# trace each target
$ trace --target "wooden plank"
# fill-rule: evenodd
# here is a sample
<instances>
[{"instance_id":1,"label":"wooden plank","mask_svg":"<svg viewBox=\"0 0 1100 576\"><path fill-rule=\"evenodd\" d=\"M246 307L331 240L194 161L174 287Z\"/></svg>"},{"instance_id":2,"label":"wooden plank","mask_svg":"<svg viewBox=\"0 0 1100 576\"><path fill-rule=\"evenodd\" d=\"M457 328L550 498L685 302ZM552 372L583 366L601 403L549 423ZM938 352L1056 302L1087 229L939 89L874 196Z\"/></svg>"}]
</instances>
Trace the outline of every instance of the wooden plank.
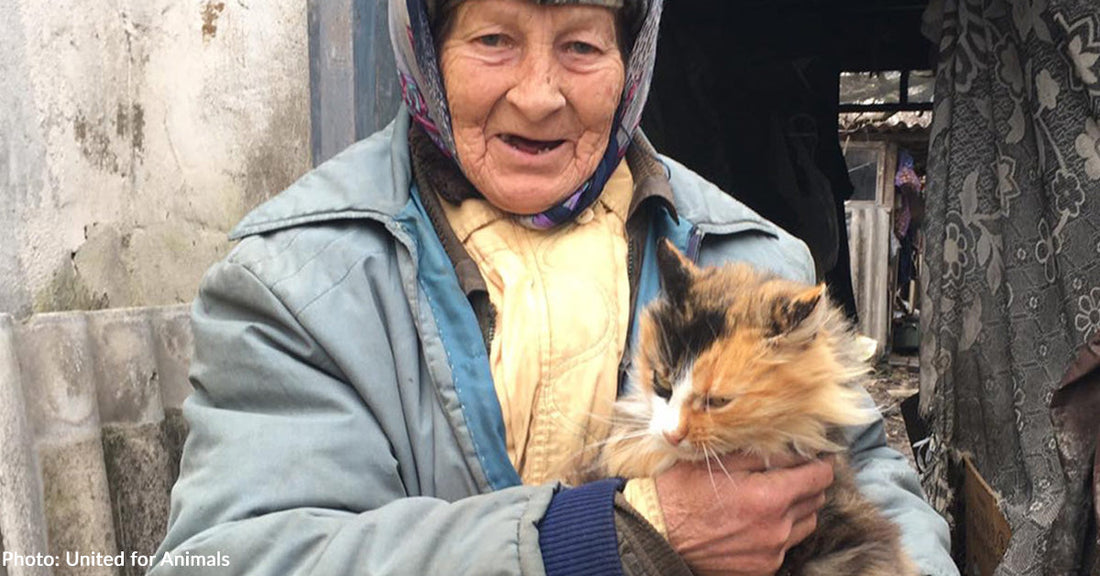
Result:
<instances>
[{"instance_id":1,"label":"wooden plank","mask_svg":"<svg viewBox=\"0 0 1100 576\"><path fill-rule=\"evenodd\" d=\"M353 0L308 0L307 9L309 36L310 82L311 96L311 152L314 165L320 164L354 141L354 60L352 52L352 6Z\"/></svg>"},{"instance_id":2,"label":"wooden plank","mask_svg":"<svg viewBox=\"0 0 1100 576\"><path fill-rule=\"evenodd\" d=\"M356 0L356 21L354 42L355 50L356 86L355 92L356 98L356 139L362 139L385 127L392 121L401 103L401 94L396 72L396 67L391 45L388 26L388 4L386 0Z\"/></svg>"},{"instance_id":3,"label":"wooden plank","mask_svg":"<svg viewBox=\"0 0 1100 576\"><path fill-rule=\"evenodd\" d=\"M891 313L890 309L892 290L890 258L891 228L891 215L889 209L881 206L876 206L873 213L873 240L872 261L870 265L871 293L869 294L872 322L871 328L873 337L882 344L880 352L890 349L891 321Z\"/></svg>"},{"instance_id":4,"label":"wooden plank","mask_svg":"<svg viewBox=\"0 0 1100 576\"><path fill-rule=\"evenodd\" d=\"M859 332L878 341L877 353L881 354L888 346L890 320L889 273L890 212L885 208L869 202L847 202L846 212L849 229L849 247L852 266L852 281L860 319Z\"/></svg>"},{"instance_id":5,"label":"wooden plank","mask_svg":"<svg viewBox=\"0 0 1100 576\"><path fill-rule=\"evenodd\" d=\"M891 142L886 142L884 148L883 156L882 160L884 169L883 179L880 182L880 204L888 209L892 211L897 204L895 201L895 187L894 185L897 168L898 156L897 145Z\"/></svg>"},{"instance_id":6,"label":"wooden plank","mask_svg":"<svg viewBox=\"0 0 1100 576\"><path fill-rule=\"evenodd\" d=\"M966 562L968 573L986 576L992 575L1001 561L1011 539L1012 530L999 506L1000 497L988 484L979 472L969 456L964 455L963 459L965 470L963 491L965 504L964 517L964 535L966 546Z\"/></svg>"},{"instance_id":7,"label":"wooden plank","mask_svg":"<svg viewBox=\"0 0 1100 576\"><path fill-rule=\"evenodd\" d=\"M311 101L311 152L314 165L320 164L359 139L364 138L389 123L400 105L400 95L388 33L386 0L308 0L309 46Z\"/></svg>"}]
</instances>

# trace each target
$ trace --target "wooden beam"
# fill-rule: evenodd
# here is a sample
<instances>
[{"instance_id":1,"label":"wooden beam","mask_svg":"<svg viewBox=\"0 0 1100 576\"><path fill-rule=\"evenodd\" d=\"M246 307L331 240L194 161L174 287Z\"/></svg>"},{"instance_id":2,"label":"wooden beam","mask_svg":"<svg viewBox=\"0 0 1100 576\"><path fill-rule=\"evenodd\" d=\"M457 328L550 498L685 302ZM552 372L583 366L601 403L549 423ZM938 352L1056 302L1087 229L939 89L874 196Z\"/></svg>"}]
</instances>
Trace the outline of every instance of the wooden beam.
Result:
<instances>
[{"instance_id":1,"label":"wooden beam","mask_svg":"<svg viewBox=\"0 0 1100 576\"><path fill-rule=\"evenodd\" d=\"M400 95L388 33L386 0L308 0L307 9L308 16L311 104L311 154L314 165L318 165L356 141L365 137L389 123L400 105Z\"/></svg>"}]
</instances>

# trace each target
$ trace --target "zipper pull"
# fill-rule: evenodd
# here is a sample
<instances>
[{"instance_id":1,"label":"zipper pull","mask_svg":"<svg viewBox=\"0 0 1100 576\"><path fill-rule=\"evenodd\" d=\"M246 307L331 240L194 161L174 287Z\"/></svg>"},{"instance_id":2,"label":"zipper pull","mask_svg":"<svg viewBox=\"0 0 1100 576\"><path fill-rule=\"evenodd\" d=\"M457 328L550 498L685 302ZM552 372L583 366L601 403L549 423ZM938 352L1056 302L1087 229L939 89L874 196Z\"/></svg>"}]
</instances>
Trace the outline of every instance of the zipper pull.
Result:
<instances>
[{"instance_id":1,"label":"zipper pull","mask_svg":"<svg viewBox=\"0 0 1100 576\"><path fill-rule=\"evenodd\" d=\"M689 234L685 255L692 263L698 263L698 258L702 239L704 235L697 227L693 226Z\"/></svg>"}]
</instances>

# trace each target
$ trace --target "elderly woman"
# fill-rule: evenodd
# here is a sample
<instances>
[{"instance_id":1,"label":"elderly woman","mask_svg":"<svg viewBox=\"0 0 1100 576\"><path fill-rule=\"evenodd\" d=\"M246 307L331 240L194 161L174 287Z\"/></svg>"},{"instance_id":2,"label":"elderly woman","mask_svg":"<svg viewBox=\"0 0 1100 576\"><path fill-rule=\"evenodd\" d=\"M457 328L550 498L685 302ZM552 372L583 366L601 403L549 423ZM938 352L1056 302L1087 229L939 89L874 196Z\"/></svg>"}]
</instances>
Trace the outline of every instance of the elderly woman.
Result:
<instances>
[{"instance_id":1,"label":"elderly woman","mask_svg":"<svg viewBox=\"0 0 1100 576\"><path fill-rule=\"evenodd\" d=\"M762 574L775 572L786 550L811 533L833 471L827 462L811 461L768 470L748 456L727 456L728 479L684 463L653 479L597 482L569 488L554 480L604 431L606 416L628 370L634 317L658 292L655 243L665 237L704 265L739 259L809 283L814 269L805 246L671 160L657 156L637 128L653 64L661 0L411 0L390 2L391 32L407 109L387 129L350 148L247 216L234 233L241 245L207 274L194 309L194 393L184 410L191 427L172 501L171 526L152 574L194 573L200 556L227 559L216 573L273 575L506 574ZM864 491L902 526L909 552L929 575L955 573L946 552L947 526L921 499L915 476L898 454L885 447L880 423L861 434L853 447Z\"/></svg>"}]
</instances>

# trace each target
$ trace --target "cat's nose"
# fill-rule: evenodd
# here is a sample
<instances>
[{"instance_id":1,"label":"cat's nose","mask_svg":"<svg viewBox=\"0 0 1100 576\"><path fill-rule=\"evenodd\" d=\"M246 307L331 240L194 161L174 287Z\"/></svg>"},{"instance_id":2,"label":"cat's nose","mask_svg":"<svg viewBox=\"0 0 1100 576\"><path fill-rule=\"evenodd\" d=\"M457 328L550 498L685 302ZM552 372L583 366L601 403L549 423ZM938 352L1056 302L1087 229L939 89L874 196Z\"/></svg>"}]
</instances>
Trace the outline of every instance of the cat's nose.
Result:
<instances>
[{"instance_id":1,"label":"cat's nose","mask_svg":"<svg viewBox=\"0 0 1100 576\"><path fill-rule=\"evenodd\" d=\"M674 447L678 446L686 437L686 431L677 429L670 431L667 430L662 433L669 444Z\"/></svg>"}]
</instances>

